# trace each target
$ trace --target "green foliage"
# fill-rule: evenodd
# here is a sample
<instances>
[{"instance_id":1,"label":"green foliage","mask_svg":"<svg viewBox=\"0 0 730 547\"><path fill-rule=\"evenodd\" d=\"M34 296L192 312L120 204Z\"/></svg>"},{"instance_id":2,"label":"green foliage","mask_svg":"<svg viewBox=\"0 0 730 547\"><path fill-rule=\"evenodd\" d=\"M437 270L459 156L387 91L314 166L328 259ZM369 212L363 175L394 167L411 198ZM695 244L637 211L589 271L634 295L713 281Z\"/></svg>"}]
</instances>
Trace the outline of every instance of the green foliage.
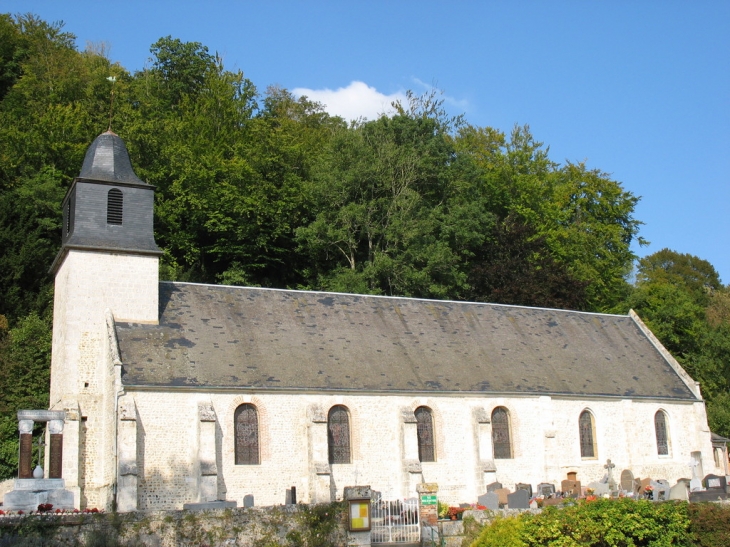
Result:
<instances>
[{"instance_id":1,"label":"green foliage","mask_svg":"<svg viewBox=\"0 0 730 547\"><path fill-rule=\"evenodd\" d=\"M41 319L36 315L32 314L20 321L16 326L5 332L0 331L0 417L0 480L17 475L18 440L16 412L21 409L43 409L48 407L48 398L50 378L50 364L51 336L50 321Z\"/></svg>"},{"instance_id":2,"label":"green foliage","mask_svg":"<svg viewBox=\"0 0 730 547\"><path fill-rule=\"evenodd\" d=\"M344 530L344 520L346 516L347 502L335 502L328 504L320 504L308 505L302 504L297 506L296 520L298 524L297 529L288 533L286 537L286 547L329 547L347 544L347 536Z\"/></svg>"},{"instance_id":3,"label":"green foliage","mask_svg":"<svg viewBox=\"0 0 730 547\"><path fill-rule=\"evenodd\" d=\"M522 533L524 526L524 519L519 517L509 517L507 518L497 517L486 526L475 540L470 545L470 547L524 547L528 544L522 539Z\"/></svg>"},{"instance_id":4,"label":"green foliage","mask_svg":"<svg viewBox=\"0 0 730 547\"><path fill-rule=\"evenodd\" d=\"M692 544L697 547L715 547L723 545L730 545L730 506L711 503L694 503L689 505L688 512L690 519L690 532L692 540Z\"/></svg>"},{"instance_id":5,"label":"green foliage","mask_svg":"<svg viewBox=\"0 0 730 547\"><path fill-rule=\"evenodd\" d=\"M560 508L548 507L540 514L525 520L522 536L527 546L551 545L557 547L587 546L606 547L620 547L632 545L641 545L649 547L658 547L682 545L689 545L688 534L689 520L687 514L687 504L655 503L644 500L636 501L628 499L612 500L600 499L590 502L581 502L574 506Z\"/></svg>"}]
</instances>

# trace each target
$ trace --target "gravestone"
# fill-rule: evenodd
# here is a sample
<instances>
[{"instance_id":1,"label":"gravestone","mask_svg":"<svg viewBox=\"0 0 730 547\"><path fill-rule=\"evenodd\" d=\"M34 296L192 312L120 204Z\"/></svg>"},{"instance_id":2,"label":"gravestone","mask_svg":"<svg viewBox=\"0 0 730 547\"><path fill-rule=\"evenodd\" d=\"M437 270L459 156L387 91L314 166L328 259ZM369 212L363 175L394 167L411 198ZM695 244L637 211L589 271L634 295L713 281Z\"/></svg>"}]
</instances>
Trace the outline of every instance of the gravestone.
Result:
<instances>
[{"instance_id":1,"label":"gravestone","mask_svg":"<svg viewBox=\"0 0 730 547\"><path fill-rule=\"evenodd\" d=\"M530 496L526 490L519 490L515 492L508 495L508 504L509 509L529 509L529 500Z\"/></svg>"},{"instance_id":2,"label":"gravestone","mask_svg":"<svg viewBox=\"0 0 730 547\"><path fill-rule=\"evenodd\" d=\"M495 511L499 509L499 497L497 493L493 492L488 492L478 497L478 504L483 506L487 508L488 510Z\"/></svg>"},{"instance_id":3,"label":"gravestone","mask_svg":"<svg viewBox=\"0 0 730 547\"><path fill-rule=\"evenodd\" d=\"M494 482L488 485L487 486L487 492L494 492L499 489L503 488L502 484L499 482Z\"/></svg>"},{"instance_id":4,"label":"gravestone","mask_svg":"<svg viewBox=\"0 0 730 547\"><path fill-rule=\"evenodd\" d=\"M495 491L495 492L498 496L500 504L505 505L508 503L508 497L510 493L509 489L504 488L500 488Z\"/></svg>"},{"instance_id":5,"label":"gravestone","mask_svg":"<svg viewBox=\"0 0 730 547\"><path fill-rule=\"evenodd\" d=\"M515 487L515 491L522 490L526 490L528 493L528 497L530 497L531 498L533 493L531 484L521 483L517 483Z\"/></svg>"},{"instance_id":6,"label":"gravestone","mask_svg":"<svg viewBox=\"0 0 730 547\"><path fill-rule=\"evenodd\" d=\"M633 495L634 491L634 475L630 470L626 469L621 472L620 481L620 486L621 490L630 495Z\"/></svg>"},{"instance_id":7,"label":"gravestone","mask_svg":"<svg viewBox=\"0 0 730 547\"><path fill-rule=\"evenodd\" d=\"M701 491L691 491L689 498L691 502L710 501L724 500L728 499L728 495L726 485L727 483L725 477L712 474L706 476L703 482L707 487Z\"/></svg>"},{"instance_id":8,"label":"gravestone","mask_svg":"<svg viewBox=\"0 0 730 547\"><path fill-rule=\"evenodd\" d=\"M653 497L654 501L665 501L669 499L669 493L671 488L669 483L665 480L659 480L650 482L654 492Z\"/></svg>"},{"instance_id":9,"label":"gravestone","mask_svg":"<svg viewBox=\"0 0 730 547\"><path fill-rule=\"evenodd\" d=\"M700 463L697 459L693 458L689 464L692 470L692 478L690 482L690 492L697 492L703 490L702 483L698 475L698 468Z\"/></svg>"},{"instance_id":10,"label":"gravestone","mask_svg":"<svg viewBox=\"0 0 730 547\"><path fill-rule=\"evenodd\" d=\"M597 497L602 497L606 495L610 494L610 488L608 483L597 481L595 481L588 484L587 488L593 490L593 494Z\"/></svg>"},{"instance_id":11,"label":"gravestone","mask_svg":"<svg viewBox=\"0 0 730 547\"><path fill-rule=\"evenodd\" d=\"M556 490L554 485L550 483L540 483L537 487L537 495L539 496L548 497L555 494Z\"/></svg>"},{"instance_id":12,"label":"gravestone","mask_svg":"<svg viewBox=\"0 0 730 547\"><path fill-rule=\"evenodd\" d=\"M712 474L708 474L702 481L703 485L706 489L715 489L719 488L726 492L727 485L727 481L725 476L720 476Z\"/></svg>"},{"instance_id":13,"label":"gravestone","mask_svg":"<svg viewBox=\"0 0 730 547\"><path fill-rule=\"evenodd\" d=\"M254 496L250 494L249 495L245 495L243 499L243 506L246 507L254 507Z\"/></svg>"},{"instance_id":14,"label":"gravestone","mask_svg":"<svg viewBox=\"0 0 730 547\"><path fill-rule=\"evenodd\" d=\"M615 480L613 476L613 469L617 466L608 458L604 467L607 471L606 482L608 486L610 492L614 492L617 490L617 486Z\"/></svg>"},{"instance_id":15,"label":"gravestone","mask_svg":"<svg viewBox=\"0 0 730 547\"><path fill-rule=\"evenodd\" d=\"M676 500L687 501L689 498L689 486L687 481L680 479L675 485L670 488L669 497L670 500Z\"/></svg>"},{"instance_id":16,"label":"gravestone","mask_svg":"<svg viewBox=\"0 0 730 547\"><path fill-rule=\"evenodd\" d=\"M575 479L577 475L575 472L571 472L566 475L568 475L568 479L561 481L561 489L564 496L577 497L581 495L581 482Z\"/></svg>"}]
</instances>

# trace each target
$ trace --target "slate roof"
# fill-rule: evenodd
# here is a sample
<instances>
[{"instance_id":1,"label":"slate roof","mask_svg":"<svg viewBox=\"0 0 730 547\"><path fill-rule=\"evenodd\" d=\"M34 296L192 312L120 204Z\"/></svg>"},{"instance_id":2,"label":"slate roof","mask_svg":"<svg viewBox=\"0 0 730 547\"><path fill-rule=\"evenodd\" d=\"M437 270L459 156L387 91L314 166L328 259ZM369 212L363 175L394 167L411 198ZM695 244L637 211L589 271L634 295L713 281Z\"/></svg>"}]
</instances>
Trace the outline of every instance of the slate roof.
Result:
<instances>
[{"instance_id":1,"label":"slate roof","mask_svg":"<svg viewBox=\"0 0 730 547\"><path fill-rule=\"evenodd\" d=\"M631 317L489 304L162 282L160 286L160 325L117 323L117 335L123 368L122 381L126 386L218 388L299 391L345 391L474 394L540 394L697 400L693 393Z\"/></svg>"},{"instance_id":2,"label":"slate roof","mask_svg":"<svg viewBox=\"0 0 730 547\"><path fill-rule=\"evenodd\" d=\"M110 130L96 137L86 152L79 178L97 181L103 181L119 184L148 185L136 176L131 164L126 146L121 138Z\"/></svg>"}]
</instances>

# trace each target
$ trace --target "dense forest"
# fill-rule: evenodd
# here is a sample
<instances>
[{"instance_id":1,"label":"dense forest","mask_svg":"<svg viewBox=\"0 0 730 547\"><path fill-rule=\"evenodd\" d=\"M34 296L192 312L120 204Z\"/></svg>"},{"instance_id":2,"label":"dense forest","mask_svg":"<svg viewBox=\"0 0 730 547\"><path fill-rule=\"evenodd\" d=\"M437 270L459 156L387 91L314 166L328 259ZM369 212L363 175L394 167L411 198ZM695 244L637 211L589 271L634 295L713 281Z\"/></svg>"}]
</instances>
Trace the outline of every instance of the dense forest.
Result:
<instances>
[{"instance_id":1,"label":"dense forest","mask_svg":"<svg viewBox=\"0 0 730 547\"><path fill-rule=\"evenodd\" d=\"M631 243L644 244L634 211L638 198L607 174L580 163L556 163L526 126L517 126L508 134L496 128L471 126L463 117L448 117L437 94L411 95L388 116L351 122L327 114L321 105L274 86L261 91L239 71L231 72L203 44L164 37L151 46L151 61L147 69L133 73L109 61L101 45L77 51L73 35L32 15L0 15L0 479L15 475L17 458L17 408L48 408L53 279L47 272L60 245L61 200L81 166L91 140L110 126L126 141L137 176L156 186L155 240L163 250L160 278L198 282L494 302L626 314L632 307L702 387L713 431L730 437L730 293L709 261L664 249L638 261Z\"/></svg>"}]
</instances>

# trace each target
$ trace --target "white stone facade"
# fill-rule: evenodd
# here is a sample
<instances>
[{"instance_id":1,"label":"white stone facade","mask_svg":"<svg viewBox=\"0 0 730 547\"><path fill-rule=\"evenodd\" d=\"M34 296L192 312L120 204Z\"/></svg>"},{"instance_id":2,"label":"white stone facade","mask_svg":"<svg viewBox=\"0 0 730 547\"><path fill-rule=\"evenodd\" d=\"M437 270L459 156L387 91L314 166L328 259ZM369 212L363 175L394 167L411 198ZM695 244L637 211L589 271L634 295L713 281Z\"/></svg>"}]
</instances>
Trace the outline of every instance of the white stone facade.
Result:
<instances>
[{"instance_id":1,"label":"white stone facade","mask_svg":"<svg viewBox=\"0 0 730 547\"><path fill-rule=\"evenodd\" d=\"M702 403L618 400L581 400L541 396L503 398L349 394L198 393L189 391L128 391L122 398L124 406L136 408L136 436L120 438L120 453L136 453L138 510L181 508L183 503L220 499L241 500L251 493L257 505L284 504L286 490L296 486L299 501L315 502L341 499L344 486L367 483L391 500L415 496L418 482L439 483L439 498L451 503L472 502L496 479L509 489L519 482L535 485L542 482L554 483L558 490L568 471L576 471L583 484L603 478L607 458L616 464L616 475L628 468L638 477L664 478L672 482L692 475L688 463L694 452L700 452L705 473L715 472L711 445ZM259 414L260 464L236 466L234 456L234 411L242 403L254 404ZM343 405L350 411L351 464L327 464L326 412L334 405ZM419 471L415 423L403 418L422 405L432 409L437 461L420 463ZM499 405L509 409L513 459L492 459L491 425L481 419ZM580 457L578 417L586 408L595 416L597 457L588 459ZM669 455L658 456L653 418L659 409L667 414L670 446ZM204 487L205 463L214 460L215 493ZM200 404L213 408L216 422L200 421Z\"/></svg>"},{"instance_id":2,"label":"white stone facade","mask_svg":"<svg viewBox=\"0 0 730 547\"><path fill-rule=\"evenodd\" d=\"M146 323L156 323L158 319L158 257L70 249L63 258L56 272L50 400L50 409L67 411L67 425L64 432L63 471L66 487L74 493L77 507L111 507L117 478L115 456L116 398L117 384L109 339L108 310L114 309L117 319Z\"/></svg>"}]
</instances>

